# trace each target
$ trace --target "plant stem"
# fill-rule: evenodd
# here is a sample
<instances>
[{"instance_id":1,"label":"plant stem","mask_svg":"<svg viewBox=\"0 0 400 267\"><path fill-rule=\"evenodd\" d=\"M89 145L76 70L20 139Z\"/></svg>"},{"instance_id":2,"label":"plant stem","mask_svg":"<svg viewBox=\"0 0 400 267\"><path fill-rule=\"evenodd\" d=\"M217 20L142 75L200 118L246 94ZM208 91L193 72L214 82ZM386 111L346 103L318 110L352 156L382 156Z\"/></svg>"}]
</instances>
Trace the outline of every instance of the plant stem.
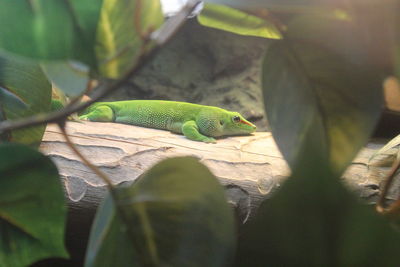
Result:
<instances>
[{"instance_id":1,"label":"plant stem","mask_svg":"<svg viewBox=\"0 0 400 267\"><path fill-rule=\"evenodd\" d=\"M376 206L376 209L379 213L384 214L392 213L395 209L396 210L400 208L400 200L397 201L393 204L388 207L385 207L385 198L387 194L395 176L400 168L400 160L396 159L392 166L390 171L388 175L384 186L383 189Z\"/></svg>"},{"instance_id":2,"label":"plant stem","mask_svg":"<svg viewBox=\"0 0 400 267\"><path fill-rule=\"evenodd\" d=\"M106 183L110 191L112 191L113 186L111 180L106 174L101 171L95 166L79 151L75 145L70 139L66 131L65 127L65 123L58 123L58 125L65 139L67 144L76 155L82 160L84 164L88 167L99 177Z\"/></svg>"},{"instance_id":3,"label":"plant stem","mask_svg":"<svg viewBox=\"0 0 400 267\"><path fill-rule=\"evenodd\" d=\"M109 192L113 200L117 214L119 215L122 221L126 226L127 231L130 237L133 242L133 244L137 251L140 251L142 245L135 242L136 238L135 234L130 223L129 217L124 208L120 203L119 195L110 178L103 172L99 168L94 165L81 153L70 139L66 131L65 126L65 121L57 123L65 139L67 144L76 155L82 160L85 165L89 168L99 177L106 183ZM152 255L151 259L156 261L154 262L144 262L145 257L140 257L138 260L142 262L143 266L159 266L159 261L158 254L154 251L153 251L150 246L149 250Z\"/></svg>"}]
</instances>

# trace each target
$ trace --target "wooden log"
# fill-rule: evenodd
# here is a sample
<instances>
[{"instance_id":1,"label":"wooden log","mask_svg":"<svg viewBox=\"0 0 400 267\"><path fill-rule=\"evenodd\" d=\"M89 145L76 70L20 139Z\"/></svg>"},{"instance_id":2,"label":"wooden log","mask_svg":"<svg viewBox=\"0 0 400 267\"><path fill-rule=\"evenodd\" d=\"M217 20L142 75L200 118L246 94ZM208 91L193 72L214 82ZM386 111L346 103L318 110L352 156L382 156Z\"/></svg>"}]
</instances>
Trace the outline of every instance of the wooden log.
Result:
<instances>
[{"instance_id":1,"label":"wooden log","mask_svg":"<svg viewBox=\"0 0 400 267\"><path fill-rule=\"evenodd\" d=\"M113 123L69 122L67 128L69 135L80 151L95 165L108 175L115 184L134 180L140 175L161 160L169 157L184 156L191 156L196 157L209 168L220 180L222 184L236 185L240 187L251 196L253 202L258 202L280 185L281 180L288 175L288 168L276 146L270 133L257 133L251 136L235 137L219 139L217 144L209 144L188 140L184 136L160 130ZM47 129L40 148L42 152L50 156L58 166L69 201L72 208L90 208L97 205L104 193L104 182L85 166L66 144L60 132L56 126L50 125Z\"/></svg>"},{"instance_id":2,"label":"wooden log","mask_svg":"<svg viewBox=\"0 0 400 267\"><path fill-rule=\"evenodd\" d=\"M180 156L192 156L198 158L200 162L204 163L224 185L236 185L246 191L254 204L268 196L278 188L286 177L290 174L289 168L278 149L271 134L267 132L257 132L252 135L236 137L222 138L215 144L209 144L188 140L183 136L166 131L114 123L74 122L68 122L67 130L72 140L81 152L95 165L108 174L115 184L132 181L155 164L165 158ZM40 149L43 153L50 156L57 165L65 188L69 203L72 208L90 208L97 205L105 193L104 182L82 163L66 144L58 128L54 125L48 125ZM367 163L371 155L385 144L386 140L376 140L370 142L358 155L343 177L345 183L362 198L374 201L373 197L378 193L380 184L387 173L388 167L368 167ZM391 192L388 197L394 199L399 196L395 192Z\"/></svg>"},{"instance_id":3,"label":"wooden log","mask_svg":"<svg viewBox=\"0 0 400 267\"><path fill-rule=\"evenodd\" d=\"M249 136L232 137L219 139L216 144L209 144L188 140L183 136L160 130L113 123L77 122L67 122L67 131L73 141L81 152L96 166L108 175L115 184L134 181L140 175L158 162L166 158L180 156L193 156L208 167L225 187L228 200L235 207L239 219L242 223L247 220L262 200L271 196L281 185L290 173L289 168L278 149L271 134L267 132L258 132ZM58 128L54 125L48 125L40 149L43 153L50 156L57 166L62 179L69 205L68 232L67 237L69 246L74 248L72 254L78 262L82 259L90 226L97 207L106 192L105 184L89 169L85 166L66 144L64 139ZM371 141L359 154L343 176L343 180L347 186L361 198L373 203L378 195L381 183L388 171L388 167L368 167L367 163L371 155L388 140ZM389 193L389 199L397 199L400 191L395 189Z\"/></svg>"}]
</instances>

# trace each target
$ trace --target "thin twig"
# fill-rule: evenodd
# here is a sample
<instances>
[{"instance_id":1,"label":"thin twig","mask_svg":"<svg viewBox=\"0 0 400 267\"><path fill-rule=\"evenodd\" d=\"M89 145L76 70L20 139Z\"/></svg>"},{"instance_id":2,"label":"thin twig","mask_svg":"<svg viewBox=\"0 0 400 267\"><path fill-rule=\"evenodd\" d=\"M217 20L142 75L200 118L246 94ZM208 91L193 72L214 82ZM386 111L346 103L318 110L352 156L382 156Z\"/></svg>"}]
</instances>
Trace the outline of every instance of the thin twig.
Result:
<instances>
[{"instance_id":1,"label":"thin twig","mask_svg":"<svg viewBox=\"0 0 400 267\"><path fill-rule=\"evenodd\" d=\"M387 208L382 212L382 214L390 216L391 215L395 215L399 213L400 209L400 199L398 200L393 203Z\"/></svg>"},{"instance_id":2,"label":"thin twig","mask_svg":"<svg viewBox=\"0 0 400 267\"><path fill-rule=\"evenodd\" d=\"M396 159L392 166L390 171L388 175L384 186L383 189L376 206L376 209L379 213L384 214L391 213L400 203L396 204L399 200L392 205L388 207L385 207L385 198L387 194L395 176L397 172L400 168L400 160Z\"/></svg>"},{"instance_id":3,"label":"thin twig","mask_svg":"<svg viewBox=\"0 0 400 267\"><path fill-rule=\"evenodd\" d=\"M136 235L130 226L129 226L131 222L127 213L126 213L125 209L121 204L121 199L116 189L113 185L110 178L98 168L94 165L82 154L80 152L75 145L70 139L66 131L65 126L65 121L57 123L66 141L66 143L77 156L82 160L84 164L88 167L99 177L107 184L108 190L114 202L115 208L121 219L125 223L127 231L133 241L136 239ZM150 249L149 250L153 253L151 259L157 262L145 262L146 257L142 257L138 260L142 261L143 265L150 266L158 266L159 260L156 253ZM137 242L132 242L138 252L142 249L142 244L139 245Z\"/></svg>"},{"instance_id":4,"label":"thin twig","mask_svg":"<svg viewBox=\"0 0 400 267\"><path fill-rule=\"evenodd\" d=\"M62 134L66 141L66 143L73 151L84 163L87 167L88 167L99 177L106 183L110 191L112 191L113 186L110 178L96 167L78 150L74 144L70 139L66 131L64 122L58 124Z\"/></svg>"},{"instance_id":5,"label":"thin twig","mask_svg":"<svg viewBox=\"0 0 400 267\"><path fill-rule=\"evenodd\" d=\"M94 92L90 101L79 103L74 103L67 105L64 109L47 114L39 114L31 117L13 121L8 120L0 123L0 134L5 131L18 129L48 123L55 123L63 120L70 115L74 113L85 109L93 103L106 96L126 83L131 77L139 72L147 63L169 40L179 29L183 25L187 18L200 2L201 1L189 1L187 5L175 16L167 20L159 30L151 34L153 46L147 53L140 54L137 61L137 64L118 80L100 90Z\"/></svg>"}]
</instances>

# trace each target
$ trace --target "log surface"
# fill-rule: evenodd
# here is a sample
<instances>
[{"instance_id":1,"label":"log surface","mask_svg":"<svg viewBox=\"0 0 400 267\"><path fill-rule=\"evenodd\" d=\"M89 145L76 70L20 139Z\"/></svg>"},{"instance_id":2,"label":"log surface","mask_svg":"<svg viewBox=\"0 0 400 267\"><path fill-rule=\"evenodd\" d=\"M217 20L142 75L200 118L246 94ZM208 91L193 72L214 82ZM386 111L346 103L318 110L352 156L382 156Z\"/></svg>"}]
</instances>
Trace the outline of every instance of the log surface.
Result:
<instances>
[{"instance_id":1,"label":"log surface","mask_svg":"<svg viewBox=\"0 0 400 267\"><path fill-rule=\"evenodd\" d=\"M218 140L216 144L209 144L188 140L184 136L172 133L167 131L113 123L77 122L67 122L67 132L82 154L109 176L115 184L132 181L158 162L166 158L180 156L192 156L197 158L210 169L223 185L227 185L227 194L232 202L246 203L251 206L255 205L271 192L280 186L281 181L289 174L288 167L276 146L270 133L258 133L248 136L224 138ZM58 128L54 125L48 125L40 150L52 158L59 170L71 208L82 209L95 207L105 194L105 184L89 169L85 166L66 144Z\"/></svg>"},{"instance_id":2,"label":"log surface","mask_svg":"<svg viewBox=\"0 0 400 267\"><path fill-rule=\"evenodd\" d=\"M241 192L248 197L253 206L276 190L290 173L289 168L278 149L271 134L267 132L258 132L249 136L231 137L218 139L216 144L209 144L188 140L184 136L161 130L114 123L79 122L68 122L67 131L73 141L81 152L95 165L108 175L115 184L132 181L158 162L166 158L180 156L192 156L198 158L200 162L204 163L224 185L228 185L234 193L228 193L231 199ZM82 163L66 144L58 128L54 125L48 125L40 149L44 153L50 156L58 167L70 205L74 208L90 208L97 205L105 193L104 182ZM361 151L343 176L345 183L362 198L372 201L376 199L380 185L388 170L388 167L367 167L368 159L374 152L385 144L386 140L371 142ZM399 194L395 189L389 193L389 198L396 199Z\"/></svg>"}]
</instances>

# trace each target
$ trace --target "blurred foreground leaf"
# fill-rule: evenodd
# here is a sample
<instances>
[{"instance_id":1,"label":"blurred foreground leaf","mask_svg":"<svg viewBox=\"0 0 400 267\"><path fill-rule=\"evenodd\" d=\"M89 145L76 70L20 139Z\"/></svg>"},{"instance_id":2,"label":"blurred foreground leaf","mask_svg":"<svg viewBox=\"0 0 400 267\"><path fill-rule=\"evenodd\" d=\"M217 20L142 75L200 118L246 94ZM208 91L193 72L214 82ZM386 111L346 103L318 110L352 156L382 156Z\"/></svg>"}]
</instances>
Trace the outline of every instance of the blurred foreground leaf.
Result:
<instances>
[{"instance_id":1,"label":"blurred foreground leaf","mask_svg":"<svg viewBox=\"0 0 400 267\"><path fill-rule=\"evenodd\" d=\"M50 109L51 89L51 85L38 65L24 61L0 57L0 111L3 115L2 120L14 120L22 117L31 116L37 113L48 111ZM4 141L11 141L31 145L38 145L40 142L46 127L44 125L12 131Z\"/></svg>"},{"instance_id":2,"label":"blurred foreground leaf","mask_svg":"<svg viewBox=\"0 0 400 267\"><path fill-rule=\"evenodd\" d=\"M379 117L382 105L381 70L370 60L368 50L369 44L365 37L364 32L350 22L315 16L298 18L291 24L285 41L276 41L268 50L263 65L263 92L267 116L275 139L281 151L293 170L297 168L307 166L314 169L316 162L320 161L326 164L327 172L332 172L338 177L343 171L369 137Z\"/></svg>"},{"instance_id":3,"label":"blurred foreground leaf","mask_svg":"<svg viewBox=\"0 0 400 267\"><path fill-rule=\"evenodd\" d=\"M374 207L359 203L334 177L324 176L327 170L319 168L317 161L313 170L300 170L306 176L300 176L293 174L276 195L262 204L254 220L247 225L241 236L244 237L239 242L239 253L238 266L382 266L396 266L398 262L398 252L400 248L400 234L394 230L384 218L374 212Z\"/></svg>"},{"instance_id":4,"label":"blurred foreground leaf","mask_svg":"<svg viewBox=\"0 0 400 267\"><path fill-rule=\"evenodd\" d=\"M70 61L64 61L62 62L52 62L42 63L41 66L43 70L47 76L57 88L61 90L63 93L69 97L74 97L79 96L86 90L89 79L89 70L85 65Z\"/></svg>"},{"instance_id":5,"label":"blurred foreground leaf","mask_svg":"<svg viewBox=\"0 0 400 267\"><path fill-rule=\"evenodd\" d=\"M303 16L292 19L285 41L277 41L268 49L263 66L263 91L267 115L276 141L292 170L292 175L276 195L262 204L255 218L246 226L239 244L239 266L343 266L394 266L398 263L397 252L400 248L400 236L389 225L387 221L375 213L372 208L358 203L339 181L339 177L369 137L379 116L382 104L381 71L379 63L369 56L370 48L374 46L368 36L368 30L351 21L319 16Z\"/></svg>"},{"instance_id":6,"label":"blurred foreground leaf","mask_svg":"<svg viewBox=\"0 0 400 267\"><path fill-rule=\"evenodd\" d=\"M140 54L144 52L141 48L143 44L143 39L147 35L156 30L163 22L163 16L159 0L123 0L119 1L111 0L104 0L97 32L96 46L95 50L100 74L105 77L110 78L116 78L120 77L128 71L131 67L135 65Z\"/></svg>"},{"instance_id":7,"label":"blurred foreground leaf","mask_svg":"<svg viewBox=\"0 0 400 267\"><path fill-rule=\"evenodd\" d=\"M204 7L197 19L201 25L231 32L242 35L254 36L275 39L281 39L282 35L273 23L267 21L256 16L251 15L242 11L232 8L226 6L208 3L204 5Z\"/></svg>"},{"instance_id":8,"label":"blurred foreground leaf","mask_svg":"<svg viewBox=\"0 0 400 267\"><path fill-rule=\"evenodd\" d=\"M67 253L64 247L64 234L66 215L66 207L64 201L64 195L57 169L50 159L36 151L18 144L1 144L0 149L0 266L21 267L27 266L38 260L50 257L66 257Z\"/></svg>"},{"instance_id":9,"label":"blurred foreground leaf","mask_svg":"<svg viewBox=\"0 0 400 267\"><path fill-rule=\"evenodd\" d=\"M223 188L209 170L193 158L177 158L166 160L158 164L142 176L137 182L130 186L117 188L118 203L123 211L130 225L127 225L116 212L112 199L108 196L99 209L91 233L85 266L226 266L231 260L235 245L233 212L226 202Z\"/></svg>"},{"instance_id":10,"label":"blurred foreground leaf","mask_svg":"<svg viewBox=\"0 0 400 267\"><path fill-rule=\"evenodd\" d=\"M28 1L16 1L0 0L0 47L10 52L37 59L50 60L75 59L84 62L90 66L95 66L94 44L95 40L96 32L102 0L77 0L55 1L40 0Z\"/></svg>"}]
</instances>

